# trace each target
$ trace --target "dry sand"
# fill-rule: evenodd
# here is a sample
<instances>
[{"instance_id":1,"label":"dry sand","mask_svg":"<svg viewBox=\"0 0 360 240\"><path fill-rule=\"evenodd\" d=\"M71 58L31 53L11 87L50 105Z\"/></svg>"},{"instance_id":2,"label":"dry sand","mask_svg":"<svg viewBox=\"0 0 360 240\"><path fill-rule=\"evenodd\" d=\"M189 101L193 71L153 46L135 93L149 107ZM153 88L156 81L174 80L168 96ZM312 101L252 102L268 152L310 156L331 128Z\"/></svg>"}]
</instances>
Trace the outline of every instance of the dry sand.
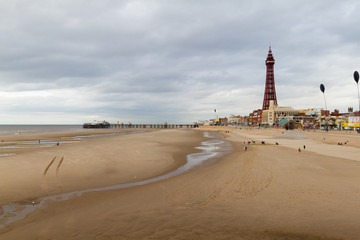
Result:
<instances>
[{"instance_id":1,"label":"dry sand","mask_svg":"<svg viewBox=\"0 0 360 240\"><path fill-rule=\"evenodd\" d=\"M24 219L8 225L0 231L0 239L274 239L360 239L360 157L360 136L353 134L350 140L347 134L336 133L286 132L279 130L261 130L208 127L196 131L164 130L146 133L93 139L83 143L77 143L45 149L24 151L15 156L0 158L0 202L20 201L48 194L132 181L135 175L143 179L158 175L175 168L183 163L187 154L204 139L201 135L202 131L219 131L233 146L233 152L216 161L167 180L142 186L117 190L87 193L67 201L51 202L30 214ZM63 155L64 160L61 166L61 185L56 181L56 167ZM47 172L45 186L42 175L54 156L58 156ZM349 141L347 145L338 146L337 142ZM244 140L248 149L244 152ZM256 142L248 145L247 140Z\"/></svg>"}]
</instances>

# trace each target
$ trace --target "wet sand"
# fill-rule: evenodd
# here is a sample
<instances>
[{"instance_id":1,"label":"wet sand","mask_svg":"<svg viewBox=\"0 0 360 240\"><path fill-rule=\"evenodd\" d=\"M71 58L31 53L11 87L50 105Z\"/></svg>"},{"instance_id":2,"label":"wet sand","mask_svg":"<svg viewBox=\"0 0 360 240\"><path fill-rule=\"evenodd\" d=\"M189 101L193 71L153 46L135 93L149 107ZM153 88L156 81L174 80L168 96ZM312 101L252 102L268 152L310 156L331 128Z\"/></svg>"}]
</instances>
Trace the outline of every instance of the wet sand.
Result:
<instances>
[{"instance_id":1,"label":"wet sand","mask_svg":"<svg viewBox=\"0 0 360 240\"><path fill-rule=\"evenodd\" d=\"M93 140L88 142L66 145L58 156L64 155L62 182L63 191L67 191L117 182L131 181L135 173L131 171L141 171L135 174L144 179L170 171L184 163L186 155L197 150L192 149L203 140L202 131L214 131L223 135L225 140L230 141L233 147L233 152L217 160L172 178L146 185L130 188L99 192L90 192L66 201L52 202L30 214L24 219L8 225L0 231L0 239L355 239L359 239L360 235L360 161L354 154L360 153L360 137L356 135L351 140L345 140L346 134L306 133L297 131L285 132L278 130L252 130L208 127L193 131L161 131ZM55 155L52 149L38 151L33 151L1 159L1 201L21 200L24 196L44 194L41 174ZM59 191L54 173L55 168L51 168L53 176L47 175L47 192L51 194ZM24 156L36 162L37 171L30 171L31 167L26 167ZM4 167L16 170L18 174L16 178L11 174L4 176ZM112 144L123 147L116 153L105 147ZM118 168L113 167L115 156L122 155L123 162L117 163ZM21 164L16 166L10 161L3 160L18 157L16 162ZM344 140L352 144L339 146L337 142ZM25 183L33 173L33 183ZM307 146L300 153L296 150L303 145ZM66 159L74 165L69 165L65 171ZM8 190L3 194L2 189L7 186ZM244 140L248 149L244 152ZM141 147L133 147L141 141ZM132 142L132 148L125 144ZM26 191L30 186L33 191ZM248 145L246 141L255 142ZM163 159L156 164L158 158ZM110 169L115 169L112 175ZM3 183L9 179L9 184Z\"/></svg>"},{"instance_id":2,"label":"wet sand","mask_svg":"<svg viewBox=\"0 0 360 240\"><path fill-rule=\"evenodd\" d=\"M160 175L177 168L185 163L187 154L200 151L193 148L204 139L201 133L194 134L188 131L178 131L174 130L162 131L147 131L138 134L139 130L101 130L81 132L36 134L4 136L5 140L4 144L17 143L23 147L23 140L36 142L27 148L0 149L0 151L15 153L17 155L0 158L0 205L10 202L36 199L37 197L57 194L61 192L67 192L84 189L138 181ZM87 137L76 143L61 143L57 146L57 142L80 135ZM53 139L52 146L35 148L38 144L36 139L41 139L41 146L45 139ZM63 135L67 138L59 138ZM98 137L88 137L94 135ZM112 135L115 133L120 135Z\"/></svg>"}]
</instances>

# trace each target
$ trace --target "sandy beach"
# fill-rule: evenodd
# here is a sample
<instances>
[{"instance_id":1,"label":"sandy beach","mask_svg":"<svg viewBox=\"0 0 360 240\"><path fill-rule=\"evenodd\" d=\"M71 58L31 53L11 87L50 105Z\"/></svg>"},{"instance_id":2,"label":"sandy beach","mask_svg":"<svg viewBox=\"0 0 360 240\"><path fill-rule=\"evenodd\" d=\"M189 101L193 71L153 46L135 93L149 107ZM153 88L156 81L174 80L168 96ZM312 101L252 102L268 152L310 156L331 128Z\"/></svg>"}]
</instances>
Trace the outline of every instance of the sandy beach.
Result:
<instances>
[{"instance_id":1,"label":"sandy beach","mask_svg":"<svg viewBox=\"0 0 360 240\"><path fill-rule=\"evenodd\" d=\"M227 127L202 127L195 130L159 130L112 136L92 137L80 142L64 143L50 147L18 149L0 149L1 153L16 153L16 155L0 158L0 205L15 203L28 204L42 197L80 190L138 181L163 175L183 165L188 154L200 152L196 147L206 140L203 132L214 132L221 134L219 138L232 144L232 152L177 176L160 181L140 186L114 190L89 192L63 201L49 201L44 205L28 214L25 218L3 226L0 230L0 239L247 239L320 239L360 239L360 135L346 132L310 132L267 129L243 129ZM77 136L79 132L4 136L2 146L27 141ZM103 130L102 134L111 132Z\"/></svg>"}]
</instances>

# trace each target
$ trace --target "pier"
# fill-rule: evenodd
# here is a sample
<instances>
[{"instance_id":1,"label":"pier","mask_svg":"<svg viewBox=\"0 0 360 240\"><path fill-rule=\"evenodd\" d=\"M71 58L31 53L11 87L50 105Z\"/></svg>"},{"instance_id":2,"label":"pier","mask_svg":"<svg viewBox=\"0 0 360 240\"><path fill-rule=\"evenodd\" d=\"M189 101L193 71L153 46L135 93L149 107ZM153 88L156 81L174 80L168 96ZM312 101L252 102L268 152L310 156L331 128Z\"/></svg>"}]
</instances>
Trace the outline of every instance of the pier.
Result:
<instances>
[{"instance_id":1,"label":"pier","mask_svg":"<svg viewBox=\"0 0 360 240\"><path fill-rule=\"evenodd\" d=\"M83 128L109 128L113 129L130 128L151 128L166 129L185 128L196 128L200 126L197 124L130 124L132 123L125 124L119 124L101 123L95 124L85 123L84 125L83 123Z\"/></svg>"}]
</instances>

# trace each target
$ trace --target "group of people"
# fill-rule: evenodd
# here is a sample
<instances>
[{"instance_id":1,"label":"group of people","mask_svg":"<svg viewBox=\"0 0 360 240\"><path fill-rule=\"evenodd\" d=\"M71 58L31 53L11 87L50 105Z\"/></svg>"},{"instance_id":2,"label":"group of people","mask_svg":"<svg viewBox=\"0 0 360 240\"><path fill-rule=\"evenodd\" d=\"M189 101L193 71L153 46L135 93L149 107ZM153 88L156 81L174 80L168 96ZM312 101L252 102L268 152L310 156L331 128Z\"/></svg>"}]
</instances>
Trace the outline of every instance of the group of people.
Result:
<instances>
[{"instance_id":1,"label":"group of people","mask_svg":"<svg viewBox=\"0 0 360 240\"><path fill-rule=\"evenodd\" d=\"M338 142L338 145L343 145L342 142ZM346 145L349 141L346 141L344 144Z\"/></svg>"},{"instance_id":2,"label":"group of people","mask_svg":"<svg viewBox=\"0 0 360 240\"><path fill-rule=\"evenodd\" d=\"M247 151L248 147L247 149L247 146L244 146L244 151ZM251 141L248 141L247 143L248 145L251 144ZM243 144L245 145L246 143L244 140ZM255 141L252 141L252 143L255 143Z\"/></svg>"}]
</instances>

